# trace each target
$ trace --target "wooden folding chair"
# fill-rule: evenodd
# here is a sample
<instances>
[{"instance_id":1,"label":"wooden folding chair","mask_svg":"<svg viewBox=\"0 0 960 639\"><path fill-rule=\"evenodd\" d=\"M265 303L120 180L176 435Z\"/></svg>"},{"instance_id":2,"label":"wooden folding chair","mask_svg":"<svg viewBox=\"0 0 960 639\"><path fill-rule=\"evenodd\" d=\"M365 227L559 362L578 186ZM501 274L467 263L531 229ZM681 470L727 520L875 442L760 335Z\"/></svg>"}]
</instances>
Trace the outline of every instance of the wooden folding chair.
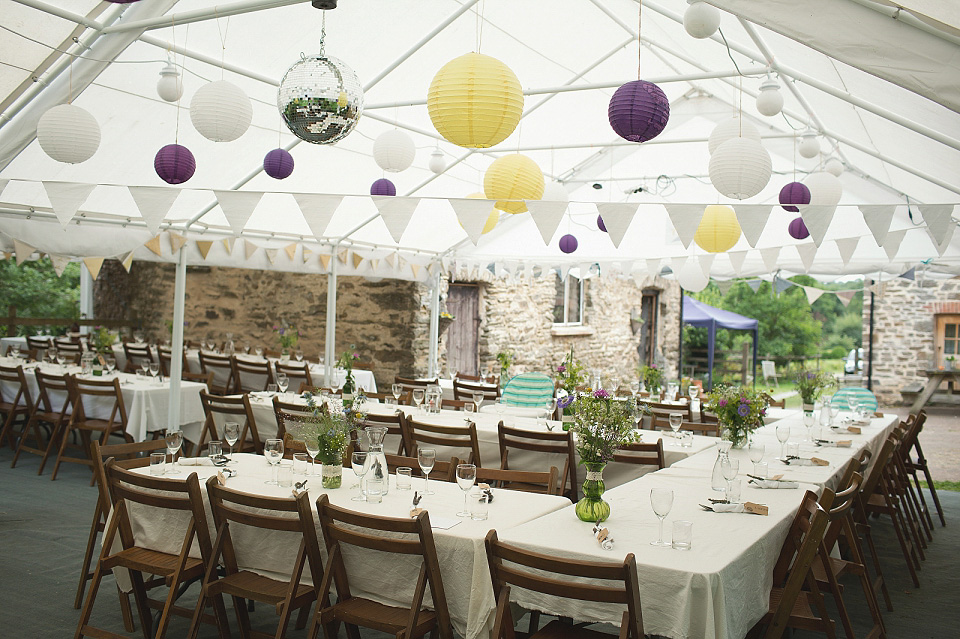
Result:
<instances>
[{"instance_id":1,"label":"wooden folding chair","mask_svg":"<svg viewBox=\"0 0 960 639\"><path fill-rule=\"evenodd\" d=\"M59 450L50 480L56 480L60 465L64 462L74 463L89 466L92 472L94 464L91 447L91 435L97 435L101 445L106 445L111 435L121 436L128 443L134 442L132 436L126 432L127 424L127 416L119 378L104 380L82 379L71 375L68 380L73 411L63 430L60 440ZM76 430L81 442L80 449L84 456L72 457L65 454L70 442L71 435ZM103 409L97 410L96 403L110 404L109 415L106 419L94 416ZM91 486L95 480L95 476L91 476Z\"/></svg>"},{"instance_id":2,"label":"wooden folding chair","mask_svg":"<svg viewBox=\"0 0 960 639\"><path fill-rule=\"evenodd\" d=\"M321 531L326 545L328 559L320 595L324 604L318 605L308 637L314 637L319 626L323 625L327 639L336 637L335 624L346 623L350 638L359 639L358 625L394 635L399 639L416 639L430 633L444 639L454 639L428 513L424 510L414 518L387 518L357 513L330 504L327 494L322 494L317 501ZM344 546L422 558L413 599L409 607L390 606L351 594L349 574L344 559ZM432 609L423 609L423 600L428 586L432 599ZM337 603L332 605L327 602L334 582L336 586Z\"/></svg>"},{"instance_id":3,"label":"wooden folding chair","mask_svg":"<svg viewBox=\"0 0 960 639\"><path fill-rule=\"evenodd\" d=\"M417 389L425 390L428 386L439 385L439 378L429 379L431 380L406 378L399 376L395 376L394 384L400 384L405 393Z\"/></svg>"},{"instance_id":4,"label":"wooden folding chair","mask_svg":"<svg viewBox=\"0 0 960 639\"><path fill-rule=\"evenodd\" d=\"M473 405L472 400L457 400L447 399L441 398L441 409L461 411L465 410L465 405L469 404Z\"/></svg>"},{"instance_id":5,"label":"wooden folding chair","mask_svg":"<svg viewBox=\"0 0 960 639\"><path fill-rule=\"evenodd\" d=\"M37 350L37 352L50 348L51 344L51 340L49 337L27 336L26 339L28 348Z\"/></svg>"},{"instance_id":6,"label":"wooden folding chair","mask_svg":"<svg viewBox=\"0 0 960 639\"><path fill-rule=\"evenodd\" d=\"M927 546L927 540L932 541L932 532L933 522L925 507L925 501L921 501L921 496L911 480L907 465L910 461L907 440L910 426L902 422L893 432L899 441L894 451L892 474L894 485L904 505L904 514L918 542L921 559L925 559L923 551Z\"/></svg>"},{"instance_id":7,"label":"wooden folding chair","mask_svg":"<svg viewBox=\"0 0 960 639\"><path fill-rule=\"evenodd\" d=\"M454 379L453 384L454 398L458 400L464 400L473 401L473 397L474 393L482 393L485 401L491 401L496 402L500 395L500 391L499 386L495 386L480 382L476 382L464 381L460 379Z\"/></svg>"},{"instance_id":8,"label":"wooden folding chair","mask_svg":"<svg viewBox=\"0 0 960 639\"><path fill-rule=\"evenodd\" d=\"M721 427L717 421L698 422L688 421L685 419L681 424L677 432L685 430L690 431L698 435L717 437L720 436ZM653 414L651 420L650 429L657 431L672 431L668 416Z\"/></svg>"},{"instance_id":9,"label":"wooden folding chair","mask_svg":"<svg viewBox=\"0 0 960 639\"><path fill-rule=\"evenodd\" d=\"M83 353L83 348L79 342L55 340L55 348L58 355L63 355L66 361L70 361L75 363L79 363L79 359Z\"/></svg>"},{"instance_id":10,"label":"wooden folding chair","mask_svg":"<svg viewBox=\"0 0 960 639\"><path fill-rule=\"evenodd\" d=\"M266 391L268 386L275 383L269 360L258 361L243 359L233 356L231 360L236 392L243 393L254 391Z\"/></svg>"},{"instance_id":11,"label":"wooden folding chair","mask_svg":"<svg viewBox=\"0 0 960 639\"><path fill-rule=\"evenodd\" d=\"M926 482L926 486L930 493L942 525L946 525L945 518L929 467L919 442L919 437L926 419L926 412L921 410L919 414L910 416L907 421L908 429L902 445L905 469L913 479L918 494L922 502L923 509L926 515L931 528L933 527L933 522L923 494L923 488L918 473L923 472ZM915 452L916 456L911 453Z\"/></svg>"},{"instance_id":12,"label":"wooden folding chair","mask_svg":"<svg viewBox=\"0 0 960 639\"><path fill-rule=\"evenodd\" d=\"M684 404L675 404L652 402L641 402L641 404L645 404L650 410L652 414L652 418L661 421L668 421L669 414L674 413L679 413L683 415L683 421L688 422L693 422L693 416L690 403Z\"/></svg>"},{"instance_id":13,"label":"wooden folding chair","mask_svg":"<svg viewBox=\"0 0 960 639\"><path fill-rule=\"evenodd\" d=\"M312 387L313 383L309 367L309 363L305 361L298 363L292 363L285 364L278 361L274 363L274 368L276 373L283 373L287 375L289 382L289 389L298 388L305 384Z\"/></svg>"},{"instance_id":14,"label":"wooden folding chair","mask_svg":"<svg viewBox=\"0 0 960 639\"><path fill-rule=\"evenodd\" d=\"M768 611L747 636L768 639L780 639L788 627L824 633L831 639L836 637L834 623L829 617L824 600L810 567L819 553L829 519L824 507L817 503L816 493L807 491L785 540L773 572L773 584ZM833 491L824 488L824 502L828 508L833 499ZM765 626L766 632L760 632Z\"/></svg>"},{"instance_id":15,"label":"wooden folding chair","mask_svg":"<svg viewBox=\"0 0 960 639\"><path fill-rule=\"evenodd\" d=\"M487 560L497 604L492 635L493 639L513 639L517 636L510 599L511 586L570 599L624 605L619 634L619 639L643 639L644 635L636 559L632 553L627 554L621 563L581 561L554 557L541 553L526 550L499 541L496 530L490 530L485 537ZM526 636L542 639L596 639L613 635L555 620L538 629L539 612L535 611L531 613L529 632Z\"/></svg>"},{"instance_id":16,"label":"wooden folding chair","mask_svg":"<svg viewBox=\"0 0 960 639\"><path fill-rule=\"evenodd\" d=\"M618 449L614 454L613 461L618 462L627 463L644 466L650 466L655 470L659 470L666 467L663 449L663 439L658 439L656 443L636 443L625 445Z\"/></svg>"},{"instance_id":17,"label":"wooden folding chair","mask_svg":"<svg viewBox=\"0 0 960 639\"><path fill-rule=\"evenodd\" d=\"M56 443L61 436L65 424L70 420L73 408L70 398L69 376L45 373L38 368L34 370L38 386L37 397L21 435L10 467L15 468L21 452L27 452L43 457L37 475L42 473L48 459L55 449ZM49 436L45 445L41 427L46 425L49 429ZM32 435L34 445L27 445L28 438Z\"/></svg>"},{"instance_id":18,"label":"wooden folding chair","mask_svg":"<svg viewBox=\"0 0 960 639\"><path fill-rule=\"evenodd\" d=\"M407 467L411 468L413 476L423 477L423 474L420 468L418 458L399 455L385 454L387 464L389 473L395 474L397 468L403 467ZM444 482L449 482L455 480L456 467L459 461L455 456L449 461L436 460L435 464L430 473L435 479Z\"/></svg>"},{"instance_id":19,"label":"wooden folding chair","mask_svg":"<svg viewBox=\"0 0 960 639\"><path fill-rule=\"evenodd\" d=\"M205 416L204 426L195 451L201 450L204 444L210 441L221 440L218 430L218 423L232 422L241 423L240 437L237 442L235 452L251 451L256 454L262 454L262 444L250 403L248 394L244 394L238 397L220 396L201 391L200 396Z\"/></svg>"},{"instance_id":20,"label":"wooden folding chair","mask_svg":"<svg viewBox=\"0 0 960 639\"><path fill-rule=\"evenodd\" d=\"M298 423L313 417L313 412L304 404L288 403L280 401L278 396L273 396L273 402L274 414L277 425L277 431L276 438L284 440L284 458L292 458L293 453L306 452L306 446L302 439L302 435L297 427Z\"/></svg>"},{"instance_id":21,"label":"wooden folding chair","mask_svg":"<svg viewBox=\"0 0 960 639\"><path fill-rule=\"evenodd\" d=\"M462 427L436 425L418 421L412 418L408 418L403 421L404 436L407 451L410 456L416 456L419 447L422 443L427 447L435 448L440 447L438 451L438 457L450 454L477 466L482 466L475 422L471 422ZM463 455L457 455L456 452L467 452Z\"/></svg>"},{"instance_id":22,"label":"wooden folding chair","mask_svg":"<svg viewBox=\"0 0 960 639\"><path fill-rule=\"evenodd\" d=\"M124 342L122 346L126 360L125 372L130 373L134 373L141 368L143 363L149 364L157 362L148 343L139 344Z\"/></svg>"},{"instance_id":23,"label":"wooden folding chair","mask_svg":"<svg viewBox=\"0 0 960 639\"><path fill-rule=\"evenodd\" d=\"M191 381L206 384L208 393L213 383L213 373L193 373L184 371L181 376L182 381Z\"/></svg>"},{"instance_id":24,"label":"wooden folding chair","mask_svg":"<svg viewBox=\"0 0 960 639\"><path fill-rule=\"evenodd\" d=\"M89 624L94 604L104 572L123 567L129 571L139 618L144 637L151 636L152 621L143 574L154 575L165 579L169 586L154 636L159 639L165 638L171 615L182 614L193 616L193 612L174 606L181 585L201 577L213 554L202 494L196 473L189 474L184 481L149 476L120 468L113 459L108 459L104 467L104 475L114 510L103 536L102 548L92 579L91 587L80 616L75 637L122 637ZM138 545L134 537L130 511L134 505L166 510L186 517L182 541L177 552L167 552ZM222 639L228 639L225 607L220 600L214 600L215 619ZM200 549L200 558L189 556L194 543ZM115 542L119 536L120 550L115 550Z\"/></svg>"},{"instance_id":25,"label":"wooden folding chair","mask_svg":"<svg viewBox=\"0 0 960 639\"><path fill-rule=\"evenodd\" d=\"M575 502L578 498L579 481L578 483L576 457L572 431L560 431L554 432L532 431L507 427L501 421L498 425L498 437L500 456L500 469L509 470L508 456L509 450L520 450L549 455L557 455L565 458L561 471L561 491ZM546 461L538 466L535 470L543 471L553 465L546 456ZM534 470L528 467L523 470Z\"/></svg>"},{"instance_id":26,"label":"wooden folding chair","mask_svg":"<svg viewBox=\"0 0 960 639\"><path fill-rule=\"evenodd\" d=\"M318 599L323 570L319 544L308 494L304 491L295 497L273 498L241 492L221 485L217 476L208 478L206 485L217 534L206 568L189 637L194 639L197 635L204 605L212 599L218 609L224 608L223 595L231 595L242 637L285 637L293 611L301 609L299 628L305 625L310 605ZM290 578L286 580L267 577L250 570L242 569L238 562L238 548L244 536L232 534L232 527L243 529L253 528L299 535L299 544L296 551ZM252 631L245 600L257 601L273 606L280 617L274 636ZM313 585L302 583L305 566L309 569ZM220 635L231 636L225 619ZM221 564L224 575L218 575ZM255 548L246 551L256 552Z\"/></svg>"},{"instance_id":27,"label":"wooden folding chair","mask_svg":"<svg viewBox=\"0 0 960 639\"><path fill-rule=\"evenodd\" d=\"M476 483L484 482L498 488L541 494L554 495L559 495L562 487L560 480L560 472L556 466L551 466L549 471L545 472L514 470L508 470L477 467ZM456 469L456 462L452 468Z\"/></svg>"},{"instance_id":28,"label":"wooden folding chair","mask_svg":"<svg viewBox=\"0 0 960 639\"><path fill-rule=\"evenodd\" d=\"M409 443L406 438L406 433L404 427L406 420L404 413L398 410L395 414L377 414L367 413L363 421L360 425L360 430L369 426L381 426L387 428L387 433L385 437L384 445L392 447L392 442L397 441L396 455L412 454Z\"/></svg>"},{"instance_id":29,"label":"wooden folding chair","mask_svg":"<svg viewBox=\"0 0 960 639\"><path fill-rule=\"evenodd\" d=\"M158 348L158 358L161 374L165 377L170 377L172 354L170 347L160 346ZM184 351L181 356L181 376L185 374L190 373L188 361Z\"/></svg>"},{"instance_id":30,"label":"wooden folding chair","mask_svg":"<svg viewBox=\"0 0 960 639\"><path fill-rule=\"evenodd\" d=\"M29 419L33 406L30 390L22 366L8 366L0 365L0 412L5 415L0 432L0 447L6 439L12 451L16 449L15 438L13 432L13 427L18 418L23 418L23 428L20 433L20 438L26 434L26 425ZM4 396L13 396L12 400L8 402L3 400Z\"/></svg>"},{"instance_id":31,"label":"wooden folding chair","mask_svg":"<svg viewBox=\"0 0 960 639\"><path fill-rule=\"evenodd\" d=\"M232 366L231 357L227 356L222 356L199 350L199 360L202 373L213 373L214 377L214 381L212 385L209 389L210 393L217 395L229 395L237 391L235 390L237 385Z\"/></svg>"}]
</instances>

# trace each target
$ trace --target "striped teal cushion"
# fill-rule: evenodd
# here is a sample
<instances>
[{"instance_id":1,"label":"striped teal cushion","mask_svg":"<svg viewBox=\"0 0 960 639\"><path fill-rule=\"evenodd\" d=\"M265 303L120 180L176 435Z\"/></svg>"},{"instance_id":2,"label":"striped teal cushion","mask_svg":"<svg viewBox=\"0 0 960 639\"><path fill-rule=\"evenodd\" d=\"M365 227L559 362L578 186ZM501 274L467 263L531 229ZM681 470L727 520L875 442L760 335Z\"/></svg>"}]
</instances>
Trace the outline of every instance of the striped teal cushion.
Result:
<instances>
[{"instance_id":1,"label":"striped teal cushion","mask_svg":"<svg viewBox=\"0 0 960 639\"><path fill-rule=\"evenodd\" d=\"M502 392L502 403L513 406L536 407L541 406L552 398L554 393L554 382L549 376L538 373L524 373L511 378Z\"/></svg>"},{"instance_id":2,"label":"striped teal cushion","mask_svg":"<svg viewBox=\"0 0 960 639\"><path fill-rule=\"evenodd\" d=\"M860 387L846 387L840 389L833 395L832 400L833 405L838 405L841 410L850 410L850 401L854 398L858 399L862 405L864 404L871 410L876 411L878 407L878 403L876 397L870 390Z\"/></svg>"}]
</instances>

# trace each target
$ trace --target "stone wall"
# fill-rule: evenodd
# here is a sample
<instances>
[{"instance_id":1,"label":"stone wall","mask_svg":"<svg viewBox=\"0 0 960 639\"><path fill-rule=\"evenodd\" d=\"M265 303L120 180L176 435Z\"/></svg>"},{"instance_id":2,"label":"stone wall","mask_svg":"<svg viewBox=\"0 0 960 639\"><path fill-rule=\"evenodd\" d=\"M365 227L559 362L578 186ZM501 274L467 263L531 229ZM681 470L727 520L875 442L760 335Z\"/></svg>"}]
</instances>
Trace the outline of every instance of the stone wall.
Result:
<instances>
[{"instance_id":1,"label":"stone wall","mask_svg":"<svg viewBox=\"0 0 960 639\"><path fill-rule=\"evenodd\" d=\"M924 279L916 281L898 279L887 282L882 296L876 295L874 301L873 390L882 406L903 402L900 390L907 386L926 383L927 379L923 372L934 363L935 313L946 303L960 303L960 278L945 280ZM863 313L863 338L865 367L869 356L870 330L870 300L865 298Z\"/></svg>"}]
</instances>

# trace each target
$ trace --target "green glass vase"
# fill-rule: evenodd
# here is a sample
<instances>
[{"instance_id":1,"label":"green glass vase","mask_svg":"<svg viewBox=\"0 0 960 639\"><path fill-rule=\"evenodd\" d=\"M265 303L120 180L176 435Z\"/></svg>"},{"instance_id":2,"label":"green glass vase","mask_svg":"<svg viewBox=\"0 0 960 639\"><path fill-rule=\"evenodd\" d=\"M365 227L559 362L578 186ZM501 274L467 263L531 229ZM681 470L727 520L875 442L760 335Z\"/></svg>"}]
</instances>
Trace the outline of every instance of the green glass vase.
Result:
<instances>
[{"instance_id":1,"label":"green glass vase","mask_svg":"<svg viewBox=\"0 0 960 639\"><path fill-rule=\"evenodd\" d=\"M583 496L576 505L575 510L579 519L586 522L595 523L605 521L610 515L610 505L601 498L605 490L605 485L601 475L606 464L600 463L586 463L586 478L582 485Z\"/></svg>"}]
</instances>

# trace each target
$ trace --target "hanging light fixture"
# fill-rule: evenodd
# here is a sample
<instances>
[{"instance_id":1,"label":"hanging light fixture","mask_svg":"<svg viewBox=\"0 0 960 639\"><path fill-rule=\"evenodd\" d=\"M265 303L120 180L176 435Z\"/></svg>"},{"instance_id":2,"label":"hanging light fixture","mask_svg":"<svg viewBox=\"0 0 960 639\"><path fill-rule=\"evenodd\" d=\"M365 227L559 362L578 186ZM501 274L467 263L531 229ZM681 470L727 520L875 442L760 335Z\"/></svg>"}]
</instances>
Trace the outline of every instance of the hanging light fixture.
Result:
<instances>
[{"instance_id":1,"label":"hanging light fixture","mask_svg":"<svg viewBox=\"0 0 960 639\"><path fill-rule=\"evenodd\" d=\"M824 166L825 170L836 177L838 177L844 172L845 168L843 163L838 159L834 157L830 157L826 162Z\"/></svg>"},{"instance_id":2,"label":"hanging light fixture","mask_svg":"<svg viewBox=\"0 0 960 639\"><path fill-rule=\"evenodd\" d=\"M409 135L397 129L393 129L380 134L374 142L373 151L374 160L381 169L388 172L400 172L408 168L412 164L416 154L416 149L413 141Z\"/></svg>"},{"instance_id":3,"label":"hanging light fixture","mask_svg":"<svg viewBox=\"0 0 960 639\"><path fill-rule=\"evenodd\" d=\"M484 176L484 192L487 199L496 200L495 208L510 213L522 213L527 211L527 207L523 200L541 200L544 190L544 180L542 172L537 164L528 157L520 154L511 154L500 157L491 164Z\"/></svg>"},{"instance_id":4,"label":"hanging light fixture","mask_svg":"<svg viewBox=\"0 0 960 639\"><path fill-rule=\"evenodd\" d=\"M170 144L161 148L156 155L154 163L155 170L159 177L169 184L181 184L187 181L194 175L196 168L196 162L192 153L185 147L178 144Z\"/></svg>"},{"instance_id":5,"label":"hanging light fixture","mask_svg":"<svg viewBox=\"0 0 960 639\"><path fill-rule=\"evenodd\" d=\"M784 102L778 82L768 73L766 79L760 84L760 92L756 100L756 109L764 116L772 117L777 115L781 112Z\"/></svg>"},{"instance_id":6,"label":"hanging light fixture","mask_svg":"<svg viewBox=\"0 0 960 639\"><path fill-rule=\"evenodd\" d=\"M396 196L397 191L395 185L389 180L385 178L381 178L372 183L370 190L370 195L375 196Z\"/></svg>"},{"instance_id":7,"label":"hanging light fixture","mask_svg":"<svg viewBox=\"0 0 960 639\"><path fill-rule=\"evenodd\" d=\"M200 88L192 97L190 105L190 117L195 129L206 138L215 142L228 142L236 140L247 131L252 121L252 105L248 96L237 86L227 81L222 80L208 83Z\"/></svg>"},{"instance_id":8,"label":"hanging light fixture","mask_svg":"<svg viewBox=\"0 0 960 639\"><path fill-rule=\"evenodd\" d=\"M43 151L50 157L59 162L75 164L86 161L97 152L101 139L101 131L97 120L85 109L69 103L55 106L47 110L40 118L37 125L37 139Z\"/></svg>"},{"instance_id":9,"label":"hanging light fixture","mask_svg":"<svg viewBox=\"0 0 960 639\"><path fill-rule=\"evenodd\" d=\"M705 289L709 283L709 277L702 269L699 259L695 258L689 258L681 269L677 275L678 282L685 291L694 292L699 292Z\"/></svg>"},{"instance_id":10,"label":"hanging light fixture","mask_svg":"<svg viewBox=\"0 0 960 639\"><path fill-rule=\"evenodd\" d=\"M578 247L578 240L573 234L564 234L559 241L559 247L562 252L566 254L570 254L576 251Z\"/></svg>"},{"instance_id":11,"label":"hanging light fixture","mask_svg":"<svg viewBox=\"0 0 960 639\"><path fill-rule=\"evenodd\" d=\"M711 133L708 139L708 150L711 155L719 146L728 140L737 137L754 140L759 143L761 139L759 131L748 121L744 120L738 115L734 115L733 117L718 124Z\"/></svg>"},{"instance_id":12,"label":"hanging light fixture","mask_svg":"<svg viewBox=\"0 0 960 639\"><path fill-rule=\"evenodd\" d=\"M772 173L772 162L769 154L759 142L741 137L726 140L709 159L709 177L715 188L722 194L728 197L741 200L755 196L762 191L769 181Z\"/></svg>"},{"instance_id":13,"label":"hanging light fixture","mask_svg":"<svg viewBox=\"0 0 960 639\"><path fill-rule=\"evenodd\" d=\"M183 86L182 77L173 62L169 60L160 72L160 78L157 83L156 89L160 98L168 102L176 102L182 97L183 91Z\"/></svg>"},{"instance_id":14,"label":"hanging light fixture","mask_svg":"<svg viewBox=\"0 0 960 639\"><path fill-rule=\"evenodd\" d=\"M286 150L282 148L278 148L268 152L264 158L263 167L266 174L275 179L284 179L290 176L294 169L294 160L292 155Z\"/></svg>"},{"instance_id":15,"label":"hanging light fixture","mask_svg":"<svg viewBox=\"0 0 960 639\"><path fill-rule=\"evenodd\" d=\"M701 0L688 0L688 6L683 17L683 24L685 29L690 36L699 39L703 39L711 37L718 30L721 20L721 15L719 10L712 6Z\"/></svg>"},{"instance_id":16,"label":"hanging light fixture","mask_svg":"<svg viewBox=\"0 0 960 639\"><path fill-rule=\"evenodd\" d=\"M741 230L734 208L724 205L708 205L705 210L694 236L695 243L706 251L712 253L724 252L734 247L740 238Z\"/></svg>"},{"instance_id":17,"label":"hanging light fixture","mask_svg":"<svg viewBox=\"0 0 960 639\"><path fill-rule=\"evenodd\" d=\"M804 184L800 182L792 182L785 185L781 190L779 194L779 201L783 209L789 212L799 212L798 205L806 205L810 203L811 196L809 188Z\"/></svg>"},{"instance_id":18,"label":"hanging light fixture","mask_svg":"<svg viewBox=\"0 0 960 639\"><path fill-rule=\"evenodd\" d=\"M816 132L808 128L801 136L801 141L798 147L798 151L801 156L808 159L816 157L820 151L820 144L816 136Z\"/></svg>"},{"instance_id":19,"label":"hanging light fixture","mask_svg":"<svg viewBox=\"0 0 960 639\"><path fill-rule=\"evenodd\" d=\"M810 206L836 206L839 202L842 196L842 185L838 178L829 173L821 171L810 174L804 181L810 191L811 196L810 201Z\"/></svg>"},{"instance_id":20,"label":"hanging light fixture","mask_svg":"<svg viewBox=\"0 0 960 639\"><path fill-rule=\"evenodd\" d=\"M797 217L790 222L788 228L789 233L794 239L801 240L805 239L809 236L809 232L802 218L803 217Z\"/></svg>"},{"instance_id":21,"label":"hanging light fixture","mask_svg":"<svg viewBox=\"0 0 960 639\"><path fill-rule=\"evenodd\" d=\"M430 159L428 163L428 167L433 173L438 174L442 173L446 168L446 163L443 152L437 147L431 154Z\"/></svg>"}]
</instances>

